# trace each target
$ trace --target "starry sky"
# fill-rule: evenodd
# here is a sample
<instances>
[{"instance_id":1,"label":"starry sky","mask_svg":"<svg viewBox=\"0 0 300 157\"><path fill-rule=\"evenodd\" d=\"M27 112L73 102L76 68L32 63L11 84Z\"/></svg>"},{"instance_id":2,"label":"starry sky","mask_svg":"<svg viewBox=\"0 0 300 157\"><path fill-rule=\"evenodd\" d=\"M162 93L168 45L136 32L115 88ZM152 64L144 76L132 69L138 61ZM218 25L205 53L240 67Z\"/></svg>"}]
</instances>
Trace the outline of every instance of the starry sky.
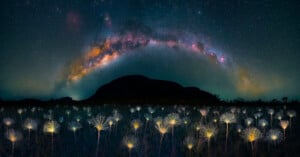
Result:
<instances>
[{"instance_id":1,"label":"starry sky","mask_svg":"<svg viewBox=\"0 0 300 157\"><path fill-rule=\"evenodd\" d=\"M42 0L2 0L0 7L1 26L0 41L0 98L6 100L13 100L27 98L49 99L69 96L77 100L86 98L93 94L98 87L121 76L132 74L140 74L153 78L174 81L186 86L195 86L217 95L221 98L226 100L240 97L251 100L260 98L266 100L286 96L292 99L300 99L299 89L300 71L299 53L300 45L300 2L290 0L185 0Z\"/></svg>"}]
</instances>

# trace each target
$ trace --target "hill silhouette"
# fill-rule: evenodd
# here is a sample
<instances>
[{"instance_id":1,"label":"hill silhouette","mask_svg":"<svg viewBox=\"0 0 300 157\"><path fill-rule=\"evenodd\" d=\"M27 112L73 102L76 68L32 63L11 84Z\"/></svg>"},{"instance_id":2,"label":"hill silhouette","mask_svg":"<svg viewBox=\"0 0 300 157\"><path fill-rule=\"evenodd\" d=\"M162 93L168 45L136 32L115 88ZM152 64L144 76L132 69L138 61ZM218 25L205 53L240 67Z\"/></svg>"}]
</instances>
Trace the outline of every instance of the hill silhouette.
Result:
<instances>
[{"instance_id":1,"label":"hill silhouette","mask_svg":"<svg viewBox=\"0 0 300 157\"><path fill-rule=\"evenodd\" d=\"M281 100L273 99L272 101L252 100L251 101L240 98L229 100L220 100L217 96L210 93L194 87L184 87L174 82L149 78L139 75L130 75L118 78L98 88L98 90L90 97L85 100L77 101L74 100L70 97L64 97L56 99L52 99L45 101L37 99L28 98L20 100L14 100L8 101L0 99L0 106L7 106L14 107L27 105L32 106L42 106L65 105L90 105L113 104L145 104L172 105L176 104L207 105L212 106L216 105L237 106L272 106L272 107L285 105L288 106L292 106L300 110L299 100L290 100L288 101L286 96Z\"/></svg>"},{"instance_id":2,"label":"hill silhouette","mask_svg":"<svg viewBox=\"0 0 300 157\"><path fill-rule=\"evenodd\" d=\"M84 101L93 102L118 103L168 103L201 103L205 104L212 103L216 103L220 100L214 95L194 87L184 87L176 83L168 81L162 80L151 79L144 76L138 75L131 75L129 76L125 76L114 80L109 83L104 85L97 90L95 94L86 100Z\"/></svg>"}]
</instances>

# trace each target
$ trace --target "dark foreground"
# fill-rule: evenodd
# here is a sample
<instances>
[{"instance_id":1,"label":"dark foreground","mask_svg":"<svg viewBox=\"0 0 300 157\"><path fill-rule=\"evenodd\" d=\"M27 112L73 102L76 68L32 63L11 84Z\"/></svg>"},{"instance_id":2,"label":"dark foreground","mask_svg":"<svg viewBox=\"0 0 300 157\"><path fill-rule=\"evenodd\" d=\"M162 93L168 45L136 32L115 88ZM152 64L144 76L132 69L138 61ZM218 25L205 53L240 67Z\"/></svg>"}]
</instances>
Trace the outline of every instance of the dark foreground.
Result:
<instances>
[{"instance_id":1,"label":"dark foreground","mask_svg":"<svg viewBox=\"0 0 300 157\"><path fill-rule=\"evenodd\" d=\"M197 105L171 105L165 106L159 105L95 105L91 106L79 105L62 105L21 107L17 106L2 107L0 113L1 122L0 127L0 156L34 156L38 157L51 156L70 156L75 157L88 156L92 157L99 156L162 156L208 156L212 157L225 156L274 157L285 156L289 157L298 156L300 145L300 138L297 134L300 130L300 123L297 114L299 110L299 106L281 103L274 105L257 105L251 106L233 104L207 106ZM229 124L226 132L226 124Z\"/></svg>"}]
</instances>

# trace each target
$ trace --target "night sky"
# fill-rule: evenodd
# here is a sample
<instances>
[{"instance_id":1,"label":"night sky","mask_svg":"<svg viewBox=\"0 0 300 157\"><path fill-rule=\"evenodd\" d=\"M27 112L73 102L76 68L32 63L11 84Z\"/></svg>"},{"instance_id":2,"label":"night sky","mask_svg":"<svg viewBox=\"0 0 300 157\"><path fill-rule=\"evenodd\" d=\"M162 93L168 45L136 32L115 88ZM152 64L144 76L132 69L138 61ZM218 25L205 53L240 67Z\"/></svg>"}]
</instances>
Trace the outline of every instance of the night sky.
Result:
<instances>
[{"instance_id":1,"label":"night sky","mask_svg":"<svg viewBox=\"0 0 300 157\"><path fill-rule=\"evenodd\" d=\"M287 96L291 99L300 99L300 69L299 54L300 44L300 4L297 0L293 1L285 0L185 0L132 0L1 0L0 65L0 98L6 100L28 98L46 99L70 96L74 99L84 99L93 94L98 87L118 77L131 74L140 74L153 78L174 81L186 86L195 86L219 96L223 99L233 99L239 97L247 99L254 99L261 98L265 100Z\"/></svg>"}]
</instances>

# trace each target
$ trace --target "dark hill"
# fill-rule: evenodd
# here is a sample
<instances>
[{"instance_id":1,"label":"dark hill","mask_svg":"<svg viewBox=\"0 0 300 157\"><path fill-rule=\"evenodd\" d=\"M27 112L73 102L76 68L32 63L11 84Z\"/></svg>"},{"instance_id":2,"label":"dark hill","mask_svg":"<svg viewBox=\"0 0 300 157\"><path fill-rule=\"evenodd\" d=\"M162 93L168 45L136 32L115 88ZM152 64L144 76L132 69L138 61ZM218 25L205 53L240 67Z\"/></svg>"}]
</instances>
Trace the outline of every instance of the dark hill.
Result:
<instances>
[{"instance_id":1,"label":"dark hill","mask_svg":"<svg viewBox=\"0 0 300 157\"><path fill-rule=\"evenodd\" d=\"M160 103L158 104L165 103L169 104L172 103L200 103L204 104L215 103L219 102L219 100L216 96L204 91L198 89L194 87L183 87L177 83L161 80L157 80L138 75L131 75L116 79L98 89L95 94L85 101L91 102L112 103Z\"/></svg>"}]
</instances>

